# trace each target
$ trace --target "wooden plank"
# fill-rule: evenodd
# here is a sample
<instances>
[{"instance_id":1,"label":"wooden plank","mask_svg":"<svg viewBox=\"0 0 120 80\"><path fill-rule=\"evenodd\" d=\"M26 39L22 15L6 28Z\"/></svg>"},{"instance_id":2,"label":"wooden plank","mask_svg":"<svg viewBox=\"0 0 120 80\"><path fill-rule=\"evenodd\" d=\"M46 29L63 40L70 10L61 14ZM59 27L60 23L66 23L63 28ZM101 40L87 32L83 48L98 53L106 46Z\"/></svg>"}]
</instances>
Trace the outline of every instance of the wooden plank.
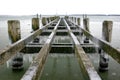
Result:
<instances>
[{"instance_id":1,"label":"wooden plank","mask_svg":"<svg viewBox=\"0 0 120 80\"><path fill-rule=\"evenodd\" d=\"M22 80L38 80L39 78L43 67L47 56L50 50L51 46L52 39L53 39L56 32L56 31L61 19L60 19L52 32L46 42L42 48L39 52L37 56L36 56L34 60L27 71L26 72L21 79Z\"/></svg>"},{"instance_id":2,"label":"wooden plank","mask_svg":"<svg viewBox=\"0 0 120 80\"><path fill-rule=\"evenodd\" d=\"M92 35L92 34L85 30L80 26L79 26L76 24L72 22L75 26L77 26L81 31L82 29L82 31L85 35L86 36L93 42L96 44L108 54L120 64L120 51L118 50L109 43L108 42L101 39L99 39Z\"/></svg>"},{"instance_id":3,"label":"wooden plank","mask_svg":"<svg viewBox=\"0 0 120 80\"><path fill-rule=\"evenodd\" d=\"M69 27L67 23L64 19L64 21L69 31L69 33L73 40L75 45L75 50L79 57L81 67L84 67L81 69L84 69L86 73L86 75L88 75L89 80L101 80L100 76L99 76L94 67L92 63L83 49L80 44L77 38L71 31L70 26Z\"/></svg>"},{"instance_id":4,"label":"wooden plank","mask_svg":"<svg viewBox=\"0 0 120 80\"><path fill-rule=\"evenodd\" d=\"M41 29L37 30L36 31L32 33L28 36L26 38L22 39L11 45L0 51L0 65L4 63L14 55L25 47L26 44L32 40L35 39L36 36L42 33L43 28L44 29L49 25L54 22L58 20L58 19L55 20L46 25L44 25L46 26Z\"/></svg>"}]
</instances>

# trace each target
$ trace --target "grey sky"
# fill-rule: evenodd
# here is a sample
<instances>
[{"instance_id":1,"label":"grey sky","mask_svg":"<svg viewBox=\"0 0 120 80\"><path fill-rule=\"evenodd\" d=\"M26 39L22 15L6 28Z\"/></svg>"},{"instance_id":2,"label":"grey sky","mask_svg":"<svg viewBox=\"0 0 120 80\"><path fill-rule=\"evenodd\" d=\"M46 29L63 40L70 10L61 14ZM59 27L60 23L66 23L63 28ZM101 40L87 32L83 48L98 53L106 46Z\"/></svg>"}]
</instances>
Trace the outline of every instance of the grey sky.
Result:
<instances>
[{"instance_id":1,"label":"grey sky","mask_svg":"<svg viewBox=\"0 0 120 80\"><path fill-rule=\"evenodd\" d=\"M41 14L120 14L120 1L118 0L2 0L0 3L0 15L25 15L38 14L36 13Z\"/></svg>"}]
</instances>

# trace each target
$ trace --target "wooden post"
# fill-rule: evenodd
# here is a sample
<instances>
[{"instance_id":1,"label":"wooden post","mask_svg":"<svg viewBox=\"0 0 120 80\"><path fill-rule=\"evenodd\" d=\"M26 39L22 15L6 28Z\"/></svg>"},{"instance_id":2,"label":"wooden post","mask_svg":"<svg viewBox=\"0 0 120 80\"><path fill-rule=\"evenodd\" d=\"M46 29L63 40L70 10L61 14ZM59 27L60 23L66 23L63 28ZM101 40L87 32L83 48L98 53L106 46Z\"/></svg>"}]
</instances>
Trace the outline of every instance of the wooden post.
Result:
<instances>
[{"instance_id":1,"label":"wooden post","mask_svg":"<svg viewBox=\"0 0 120 80\"><path fill-rule=\"evenodd\" d=\"M32 28L34 31L38 29L39 29L39 18L32 18Z\"/></svg>"},{"instance_id":2,"label":"wooden post","mask_svg":"<svg viewBox=\"0 0 120 80\"><path fill-rule=\"evenodd\" d=\"M89 32L89 18L84 18L83 21L83 26L85 30ZM85 43L89 43L89 40L86 36L84 42Z\"/></svg>"},{"instance_id":3,"label":"wooden post","mask_svg":"<svg viewBox=\"0 0 120 80\"><path fill-rule=\"evenodd\" d=\"M108 41L106 42L111 42L112 33L112 29L113 23L112 21L104 21L103 23L102 34L103 40ZM108 54L107 54L104 52L100 54L99 70L102 71L107 71L108 69L108 64L109 58Z\"/></svg>"},{"instance_id":4,"label":"wooden post","mask_svg":"<svg viewBox=\"0 0 120 80\"><path fill-rule=\"evenodd\" d=\"M8 32L12 42L13 43L20 39L20 21L16 20L8 20Z\"/></svg>"},{"instance_id":5,"label":"wooden post","mask_svg":"<svg viewBox=\"0 0 120 80\"><path fill-rule=\"evenodd\" d=\"M103 25L102 31L103 29L102 34L103 39L109 42L111 42L112 33L112 29L113 23L112 21L105 21L104 20Z\"/></svg>"},{"instance_id":6,"label":"wooden post","mask_svg":"<svg viewBox=\"0 0 120 80\"><path fill-rule=\"evenodd\" d=\"M42 21L43 26L45 26L47 24L45 16L44 18L43 16Z\"/></svg>"},{"instance_id":7,"label":"wooden post","mask_svg":"<svg viewBox=\"0 0 120 80\"><path fill-rule=\"evenodd\" d=\"M75 24L77 21L75 16L74 19Z\"/></svg>"},{"instance_id":8,"label":"wooden post","mask_svg":"<svg viewBox=\"0 0 120 80\"><path fill-rule=\"evenodd\" d=\"M85 30L89 32L89 18L84 18L83 21L83 25Z\"/></svg>"},{"instance_id":9,"label":"wooden post","mask_svg":"<svg viewBox=\"0 0 120 80\"><path fill-rule=\"evenodd\" d=\"M77 23L80 27L80 18L77 18Z\"/></svg>"}]
</instances>

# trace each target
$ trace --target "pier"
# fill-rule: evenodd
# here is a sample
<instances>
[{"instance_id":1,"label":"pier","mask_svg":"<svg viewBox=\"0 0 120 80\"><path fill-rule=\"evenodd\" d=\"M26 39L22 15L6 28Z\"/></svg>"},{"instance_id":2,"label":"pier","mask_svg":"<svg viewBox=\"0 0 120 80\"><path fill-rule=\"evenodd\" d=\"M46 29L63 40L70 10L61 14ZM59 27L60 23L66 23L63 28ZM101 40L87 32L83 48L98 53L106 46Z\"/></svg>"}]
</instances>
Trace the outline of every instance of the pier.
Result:
<instances>
[{"instance_id":1,"label":"pier","mask_svg":"<svg viewBox=\"0 0 120 80\"><path fill-rule=\"evenodd\" d=\"M87 53L91 52L95 52L99 54L100 54L98 69L100 68L100 71L104 72L110 69L108 64L109 60L105 55L112 57L116 62L120 64L120 51L112 46L110 43L111 39L112 29L112 21L104 21L103 24L103 34L104 38L103 39L99 39L94 36L90 33L89 26L89 18L84 18L83 21L83 25L81 25L81 19L77 17L69 16L59 17L61 16L44 17L40 17L40 20L38 16L36 17L38 18L33 18L32 21L32 29L33 29L32 33L25 38L17 41L14 41L14 43L2 50L1 49L0 56L0 65L2 65L8 61L10 59L14 57L20 53L37 53L35 57L27 70L21 78L20 80L43 80L47 79L54 80L60 80L58 79L65 80L102 80L101 76L99 75L90 59L87 54ZM15 25L20 26L20 25L19 21L14 21L12 22L17 22L11 25L11 21L8 21L9 25L9 32L13 34L15 34L11 31L13 29L16 31L19 33L19 29L20 27L16 29L14 29ZM48 76L50 73L52 77ZM13 27L12 29L10 27L10 26L14 26ZM48 66L49 64L49 68L47 68ZM17 35L20 36L20 34ZM76 73L76 74L73 73L77 72ZM71 64L73 63L74 65ZM61 75L64 74L66 75Z\"/></svg>"}]
</instances>

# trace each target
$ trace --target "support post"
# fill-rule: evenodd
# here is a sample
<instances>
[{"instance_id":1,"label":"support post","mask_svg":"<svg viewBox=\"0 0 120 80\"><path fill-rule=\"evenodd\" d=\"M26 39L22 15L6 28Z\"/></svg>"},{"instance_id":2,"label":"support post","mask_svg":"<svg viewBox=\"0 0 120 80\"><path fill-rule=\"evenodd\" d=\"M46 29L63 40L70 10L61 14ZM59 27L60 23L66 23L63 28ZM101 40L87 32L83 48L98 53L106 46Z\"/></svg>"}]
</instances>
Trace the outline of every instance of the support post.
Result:
<instances>
[{"instance_id":1,"label":"support post","mask_svg":"<svg viewBox=\"0 0 120 80\"><path fill-rule=\"evenodd\" d=\"M77 23L80 27L80 18L77 18Z\"/></svg>"},{"instance_id":2,"label":"support post","mask_svg":"<svg viewBox=\"0 0 120 80\"><path fill-rule=\"evenodd\" d=\"M8 32L11 39L12 44L13 43L19 40L20 38L20 21L18 20L8 20Z\"/></svg>"},{"instance_id":3,"label":"support post","mask_svg":"<svg viewBox=\"0 0 120 80\"><path fill-rule=\"evenodd\" d=\"M74 22L77 23L76 17L74 17Z\"/></svg>"},{"instance_id":4,"label":"support post","mask_svg":"<svg viewBox=\"0 0 120 80\"><path fill-rule=\"evenodd\" d=\"M103 40L108 41L106 42L111 42L112 33L112 29L113 23L112 21L104 21L103 23L102 34ZM99 71L107 71L108 70L108 66L109 58L108 54L107 54L103 51L104 52L100 54L100 58L99 67Z\"/></svg>"},{"instance_id":5,"label":"support post","mask_svg":"<svg viewBox=\"0 0 120 80\"><path fill-rule=\"evenodd\" d=\"M36 18L32 18L32 28L34 31L38 29L39 29L39 18L38 17Z\"/></svg>"},{"instance_id":6,"label":"support post","mask_svg":"<svg viewBox=\"0 0 120 80\"><path fill-rule=\"evenodd\" d=\"M89 18L84 18L83 21L83 25L85 30L89 32ZM89 43L89 38L85 37L84 42L85 43Z\"/></svg>"},{"instance_id":7,"label":"support post","mask_svg":"<svg viewBox=\"0 0 120 80\"><path fill-rule=\"evenodd\" d=\"M103 24L103 29L102 27L103 32L102 33L103 39L107 41L107 42L111 42L112 33L112 29L113 23L112 21L104 21Z\"/></svg>"},{"instance_id":8,"label":"support post","mask_svg":"<svg viewBox=\"0 0 120 80\"><path fill-rule=\"evenodd\" d=\"M12 70L22 70L23 68L23 54L22 53L18 53L18 55L17 53L15 57L14 55L14 58L12 60Z\"/></svg>"},{"instance_id":9,"label":"support post","mask_svg":"<svg viewBox=\"0 0 120 80\"><path fill-rule=\"evenodd\" d=\"M43 26L45 26L47 23L45 16L44 18L43 16L42 21Z\"/></svg>"}]
</instances>

